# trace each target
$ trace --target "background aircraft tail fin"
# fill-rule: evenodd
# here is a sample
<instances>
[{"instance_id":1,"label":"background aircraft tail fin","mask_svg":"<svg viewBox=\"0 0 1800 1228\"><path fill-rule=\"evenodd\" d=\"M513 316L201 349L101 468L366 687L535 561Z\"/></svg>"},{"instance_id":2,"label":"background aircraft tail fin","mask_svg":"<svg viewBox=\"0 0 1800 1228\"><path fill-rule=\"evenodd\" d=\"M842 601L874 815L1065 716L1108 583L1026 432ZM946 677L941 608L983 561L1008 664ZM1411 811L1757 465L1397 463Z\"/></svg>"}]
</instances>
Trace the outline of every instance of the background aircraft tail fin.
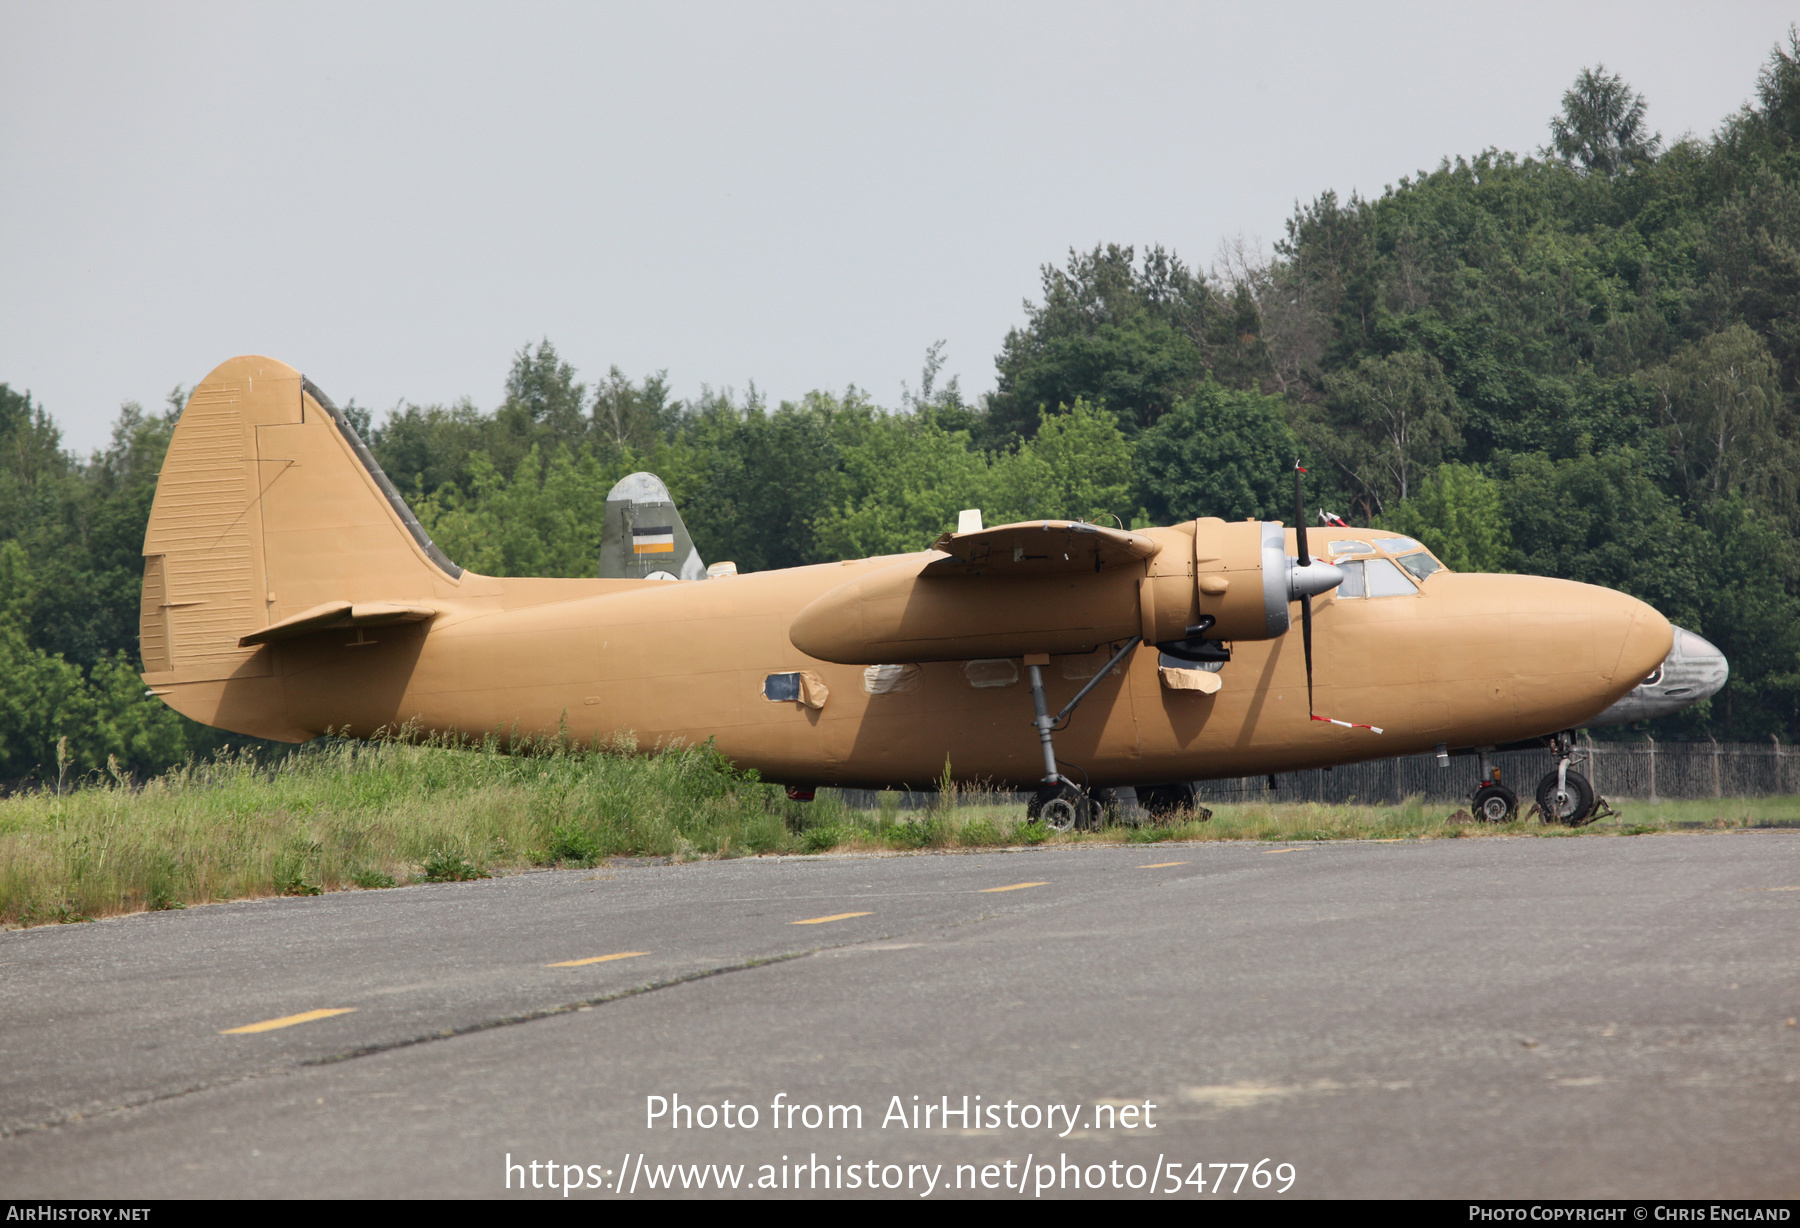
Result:
<instances>
[{"instance_id":1,"label":"background aircraft tail fin","mask_svg":"<svg viewBox=\"0 0 1800 1228\"><path fill-rule=\"evenodd\" d=\"M607 495L598 567L599 578L668 578L698 580L707 578L706 569L665 484L654 474L638 471L619 481Z\"/></svg>"},{"instance_id":2,"label":"background aircraft tail fin","mask_svg":"<svg viewBox=\"0 0 1800 1228\"><path fill-rule=\"evenodd\" d=\"M220 365L195 388L176 428L163 464L147 528L140 631L146 681L153 686L256 677L270 673L269 654L239 640L326 602L429 602L457 594L463 572L433 544L341 410L296 370L273 359L246 355Z\"/></svg>"}]
</instances>

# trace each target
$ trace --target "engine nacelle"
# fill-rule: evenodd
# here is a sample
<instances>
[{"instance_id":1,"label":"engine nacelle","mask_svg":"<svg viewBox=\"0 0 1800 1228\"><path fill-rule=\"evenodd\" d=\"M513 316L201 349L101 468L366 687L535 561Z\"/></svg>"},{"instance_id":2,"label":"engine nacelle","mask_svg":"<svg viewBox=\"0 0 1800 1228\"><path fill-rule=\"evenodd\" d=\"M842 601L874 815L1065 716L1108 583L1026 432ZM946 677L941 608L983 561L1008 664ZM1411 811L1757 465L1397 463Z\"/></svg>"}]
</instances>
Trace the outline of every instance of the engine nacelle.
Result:
<instances>
[{"instance_id":1,"label":"engine nacelle","mask_svg":"<svg viewBox=\"0 0 1800 1228\"><path fill-rule=\"evenodd\" d=\"M1341 583L1344 575L1336 566L1315 561L1303 568L1286 551L1286 529L1278 522L1227 522L1213 517L1195 520L1189 604L1184 612L1168 577L1158 577L1155 588L1154 618L1146 617L1146 639L1158 643L1185 637L1188 626L1205 625L1204 638L1217 641L1266 640L1285 634L1291 623L1291 603L1304 595L1317 595ZM1146 610L1153 607L1146 590Z\"/></svg>"}]
</instances>

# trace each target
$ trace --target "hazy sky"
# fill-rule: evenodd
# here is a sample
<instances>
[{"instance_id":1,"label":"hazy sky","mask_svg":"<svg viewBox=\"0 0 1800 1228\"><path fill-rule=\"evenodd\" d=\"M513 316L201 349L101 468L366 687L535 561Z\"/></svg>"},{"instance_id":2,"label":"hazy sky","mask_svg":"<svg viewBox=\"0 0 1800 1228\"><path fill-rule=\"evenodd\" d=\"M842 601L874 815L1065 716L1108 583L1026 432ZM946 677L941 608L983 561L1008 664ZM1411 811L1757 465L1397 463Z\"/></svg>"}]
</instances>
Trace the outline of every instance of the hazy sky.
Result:
<instances>
[{"instance_id":1,"label":"hazy sky","mask_svg":"<svg viewBox=\"0 0 1800 1228\"><path fill-rule=\"evenodd\" d=\"M1369 193L1458 152L1536 149L1575 72L1600 60L1645 94L1664 137L1707 133L1749 96L1757 70L1795 13L1791 3L1406 5L851 4L43 4L0 1L0 381L33 391L82 451L100 445L122 399L154 404L235 353L262 352L298 366L335 398L384 410L401 400L497 403L513 352L546 335L589 380L616 364L633 377L665 368L678 395L754 381L773 401L855 382L891 406L936 338L970 393L992 388L994 354L1039 284L1038 266L1099 242L1160 243L1205 266L1225 236L1276 239L1296 203L1329 188Z\"/></svg>"}]
</instances>

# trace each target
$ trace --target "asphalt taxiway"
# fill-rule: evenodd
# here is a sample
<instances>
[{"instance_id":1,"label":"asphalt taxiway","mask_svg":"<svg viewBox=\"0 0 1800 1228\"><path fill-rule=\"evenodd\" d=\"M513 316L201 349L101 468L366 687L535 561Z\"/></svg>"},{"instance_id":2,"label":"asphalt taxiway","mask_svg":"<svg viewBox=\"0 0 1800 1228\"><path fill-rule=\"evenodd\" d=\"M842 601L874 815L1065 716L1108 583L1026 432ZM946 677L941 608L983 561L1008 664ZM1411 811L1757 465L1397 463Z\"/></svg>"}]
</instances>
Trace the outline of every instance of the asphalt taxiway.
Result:
<instances>
[{"instance_id":1,"label":"asphalt taxiway","mask_svg":"<svg viewBox=\"0 0 1800 1228\"><path fill-rule=\"evenodd\" d=\"M741 1166L739 1196L776 1172L843 1194L845 1164L909 1180L890 1195L1033 1197L1057 1163L1055 1195L1130 1178L1189 1197L1275 1195L1227 1164L1293 1165L1291 1196L1581 1197L1795 1197L1800 1185L1800 833L1282 844L1226 842L904 856L759 859L541 872L484 881L229 904L0 934L0 1186L10 1197L447 1196L558 1196L534 1162L585 1197L682 1195L678 1164ZM756 1126L646 1124L653 1096L688 1105L755 1105ZM892 1119L898 1105L1015 1105L1014 1125L956 1118L921 1129ZM844 1107L836 1121L775 1127L775 1104ZM1055 1126L1025 1122L1025 1106L1065 1106Z\"/></svg>"}]
</instances>

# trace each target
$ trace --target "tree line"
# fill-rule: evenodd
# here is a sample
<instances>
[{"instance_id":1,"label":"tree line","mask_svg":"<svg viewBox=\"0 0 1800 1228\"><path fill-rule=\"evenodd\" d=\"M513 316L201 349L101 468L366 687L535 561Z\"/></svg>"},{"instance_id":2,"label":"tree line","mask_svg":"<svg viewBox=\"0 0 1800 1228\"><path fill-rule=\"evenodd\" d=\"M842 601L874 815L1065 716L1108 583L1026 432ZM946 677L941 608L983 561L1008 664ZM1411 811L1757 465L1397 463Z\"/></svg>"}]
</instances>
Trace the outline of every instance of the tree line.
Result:
<instances>
[{"instance_id":1,"label":"tree line","mask_svg":"<svg viewBox=\"0 0 1800 1228\"><path fill-rule=\"evenodd\" d=\"M649 468L666 480L704 557L751 571L923 548L966 507L982 507L988 522L1066 516L1143 526L1207 515L1292 519L1288 468L1298 456L1312 471L1312 504L1422 538L1453 568L1555 575L1627 590L1722 647L1733 678L1715 699L1649 727L1658 736L1752 739L1800 734L1800 39L1792 28L1761 68L1749 101L1708 136L1663 144L1642 96L1602 66L1583 71L1563 97L1542 150L1461 155L1369 198L1325 192L1296 210L1271 253L1226 243L1206 270L1163 248L1104 244L1043 267L1040 293L1001 344L994 393L968 399L931 346L917 386L885 408L855 387L770 405L755 388L674 398L664 372L632 379L616 368L588 385L546 339L517 352L499 406L402 404L382 417L349 407L375 454L445 552L467 568L498 575L593 575L605 492L624 473ZM47 409L0 383L0 779L55 773L86 770L148 771L210 749L221 739L143 697L136 654L142 535L159 466L183 398L178 388L161 413L125 405L108 447L84 459L65 451Z\"/></svg>"}]
</instances>

